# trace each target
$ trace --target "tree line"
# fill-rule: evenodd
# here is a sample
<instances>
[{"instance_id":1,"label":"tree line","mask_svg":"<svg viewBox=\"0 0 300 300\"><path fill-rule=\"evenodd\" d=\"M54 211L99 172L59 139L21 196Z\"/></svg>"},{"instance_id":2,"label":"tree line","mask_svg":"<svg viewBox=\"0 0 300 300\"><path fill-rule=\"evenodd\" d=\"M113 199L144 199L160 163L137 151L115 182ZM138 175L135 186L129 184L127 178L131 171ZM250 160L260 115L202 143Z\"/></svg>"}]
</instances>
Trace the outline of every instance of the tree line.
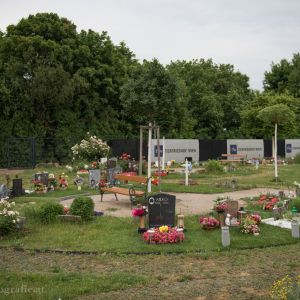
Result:
<instances>
[{"instance_id":1,"label":"tree line","mask_svg":"<svg viewBox=\"0 0 300 300\"><path fill-rule=\"evenodd\" d=\"M249 78L235 69L231 64L216 64L210 59L197 59L190 61L175 61L165 66L156 59L139 62L132 51L123 42L117 45L113 43L107 32L98 33L92 30L78 32L74 23L53 13L40 13L21 19L17 25L9 25L5 32L0 32L0 105L2 109L0 121L0 144L4 145L8 137L38 137L44 140L43 148L52 145L51 157L55 160L63 160L69 157L71 147L78 142L89 132L103 139L138 137L139 126L151 122L160 126L161 135L171 138L193 138L212 139L235 138L271 138L273 127L260 112L266 107L279 105L288 119L278 125L279 137L290 138L300 137L300 54L294 54L292 61L283 60L276 64L272 64L270 71L265 73L264 92L252 91L249 86Z\"/></svg>"}]
</instances>

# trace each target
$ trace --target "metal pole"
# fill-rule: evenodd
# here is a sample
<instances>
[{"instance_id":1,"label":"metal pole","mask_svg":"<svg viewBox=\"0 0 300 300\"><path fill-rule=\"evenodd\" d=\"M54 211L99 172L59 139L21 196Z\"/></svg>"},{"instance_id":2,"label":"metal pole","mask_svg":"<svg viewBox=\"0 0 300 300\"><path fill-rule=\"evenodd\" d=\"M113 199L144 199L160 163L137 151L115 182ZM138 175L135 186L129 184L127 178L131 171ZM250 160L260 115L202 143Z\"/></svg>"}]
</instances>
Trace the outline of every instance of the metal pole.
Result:
<instances>
[{"instance_id":1,"label":"metal pole","mask_svg":"<svg viewBox=\"0 0 300 300\"><path fill-rule=\"evenodd\" d=\"M160 171L161 173L160 157L160 130L158 126L156 130L157 132L157 141L158 157L158 174L159 182L158 180L159 188L159 192L161 192L161 175Z\"/></svg>"},{"instance_id":2,"label":"metal pole","mask_svg":"<svg viewBox=\"0 0 300 300\"><path fill-rule=\"evenodd\" d=\"M147 174L148 178L151 178L151 151L152 149L151 150L152 142L151 144L152 140L152 124L150 123L149 122L148 139L148 172ZM150 179L148 183L148 193L152 192L151 191L151 179Z\"/></svg>"},{"instance_id":3,"label":"metal pole","mask_svg":"<svg viewBox=\"0 0 300 300\"><path fill-rule=\"evenodd\" d=\"M277 182L278 175L277 160L277 122L275 125L275 131L274 146L274 156L275 172L275 178Z\"/></svg>"},{"instance_id":4,"label":"metal pole","mask_svg":"<svg viewBox=\"0 0 300 300\"><path fill-rule=\"evenodd\" d=\"M165 170L165 138L163 135L163 150L162 154L163 152L162 163L162 170Z\"/></svg>"},{"instance_id":5,"label":"metal pole","mask_svg":"<svg viewBox=\"0 0 300 300\"><path fill-rule=\"evenodd\" d=\"M142 176L142 166L143 160L142 162L143 148L143 129L141 125L140 128L140 142L139 157L139 176Z\"/></svg>"}]
</instances>

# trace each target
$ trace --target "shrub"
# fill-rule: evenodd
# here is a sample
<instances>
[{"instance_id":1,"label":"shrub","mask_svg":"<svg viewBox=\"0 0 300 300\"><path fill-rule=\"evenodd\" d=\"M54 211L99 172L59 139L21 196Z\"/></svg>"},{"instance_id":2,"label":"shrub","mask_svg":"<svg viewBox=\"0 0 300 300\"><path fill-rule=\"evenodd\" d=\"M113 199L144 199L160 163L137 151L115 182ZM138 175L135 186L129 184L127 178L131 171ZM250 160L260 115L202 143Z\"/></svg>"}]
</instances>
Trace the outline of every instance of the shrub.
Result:
<instances>
[{"instance_id":1,"label":"shrub","mask_svg":"<svg viewBox=\"0 0 300 300\"><path fill-rule=\"evenodd\" d=\"M299 197L295 199L292 201L292 203L291 207L296 207L299 214L300 212L300 198Z\"/></svg>"},{"instance_id":2,"label":"shrub","mask_svg":"<svg viewBox=\"0 0 300 300\"><path fill-rule=\"evenodd\" d=\"M42 223L49 223L53 222L57 220L57 216L64 213L64 209L62 205L58 203L52 202L45 202L40 208L38 214L39 214L39 218Z\"/></svg>"},{"instance_id":3,"label":"shrub","mask_svg":"<svg viewBox=\"0 0 300 300\"><path fill-rule=\"evenodd\" d=\"M295 155L294 159L294 163L299 164L300 164L300 154L298 153L299 154Z\"/></svg>"},{"instance_id":4,"label":"shrub","mask_svg":"<svg viewBox=\"0 0 300 300\"><path fill-rule=\"evenodd\" d=\"M208 160L208 162L206 164L206 171L210 173L223 173L224 171L224 169L220 162L219 162L216 160Z\"/></svg>"},{"instance_id":5,"label":"shrub","mask_svg":"<svg viewBox=\"0 0 300 300\"><path fill-rule=\"evenodd\" d=\"M75 198L70 207L70 214L80 216L84 220L90 220L94 214L94 204L93 200L89 197L78 197L76 198Z\"/></svg>"},{"instance_id":6,"label":"shrub","mask_svg":"<svg viewBox=\"0 0 300 300\"><path fill-rule=\"evenodd\" d=\"M9 202L7 197L2 199L0 199L0 236L5 235L16 229L16 224L18 221L18 217L19 213L18 212L14 210L15 203L13 202Z\"/></svg>"}]
</instances>

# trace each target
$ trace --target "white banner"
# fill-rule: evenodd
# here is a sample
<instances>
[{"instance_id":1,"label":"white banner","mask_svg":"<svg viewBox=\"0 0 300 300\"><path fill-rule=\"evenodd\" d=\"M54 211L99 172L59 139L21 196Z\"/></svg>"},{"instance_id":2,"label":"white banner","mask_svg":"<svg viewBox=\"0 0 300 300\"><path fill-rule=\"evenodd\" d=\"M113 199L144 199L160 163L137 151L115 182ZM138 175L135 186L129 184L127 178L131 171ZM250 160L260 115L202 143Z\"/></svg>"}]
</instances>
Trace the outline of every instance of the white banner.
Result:
<instances>
[{"instance_id":1,"label":"white banner","mask_svg":"<svg viewBox=\"0 0 300 300\"><path fill-rule=\"evenodd\" d=\"M293 157L297 154L300 154L300 139L286 139L285 142L285 156L288 157Z\"/></svg>"},{"instance_id":2,"label":"white banner","mask_svg":"<svg viewBox=\"0 0 300 300\"><path fill-rule=\"evenodd\" d=\"M186 158L190 159L194 162L198 162L199 158L199 144L198 140L194 139L165 139L165 162L172 160L174 160L177 162L184 162ZM152 152L151 159L153 162L158 160L157 139L152 139ZM160 157L162 161L163 154L163 139L160 139L159 144L160 142Z\"/></svg>"},{"instance_id":3,"label":"white banner","mask_svg":"<svg viewBox=\"0 0 300 300\"><path fill-rule=\"evenodd\" d=\"M246 155L247 160L248 159L257 158L263 158L264 156L264 142L263 140L255 139L228 139L227 142L227 154L241 154Z\"/></svg>"}]
</instances>

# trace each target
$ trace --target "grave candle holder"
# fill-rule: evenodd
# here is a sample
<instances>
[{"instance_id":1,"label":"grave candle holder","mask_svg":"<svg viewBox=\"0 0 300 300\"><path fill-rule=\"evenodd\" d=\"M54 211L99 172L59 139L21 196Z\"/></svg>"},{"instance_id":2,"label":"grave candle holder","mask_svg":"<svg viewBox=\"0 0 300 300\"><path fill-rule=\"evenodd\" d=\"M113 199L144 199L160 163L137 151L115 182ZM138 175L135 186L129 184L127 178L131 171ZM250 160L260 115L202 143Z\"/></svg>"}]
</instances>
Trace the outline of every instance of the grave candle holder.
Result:
<instances>
[{"instance_id":1,"label":"grave candle holder","mask_svg":"<svg viewBox=\"0 0 300 300\"><path fill-rule=\"evenodd\" d=\"M184 230L184 215L182 214L180 214L176 217L178 217L177 227L179 228L183 228Z\"/></svg>"}]
</instances>

